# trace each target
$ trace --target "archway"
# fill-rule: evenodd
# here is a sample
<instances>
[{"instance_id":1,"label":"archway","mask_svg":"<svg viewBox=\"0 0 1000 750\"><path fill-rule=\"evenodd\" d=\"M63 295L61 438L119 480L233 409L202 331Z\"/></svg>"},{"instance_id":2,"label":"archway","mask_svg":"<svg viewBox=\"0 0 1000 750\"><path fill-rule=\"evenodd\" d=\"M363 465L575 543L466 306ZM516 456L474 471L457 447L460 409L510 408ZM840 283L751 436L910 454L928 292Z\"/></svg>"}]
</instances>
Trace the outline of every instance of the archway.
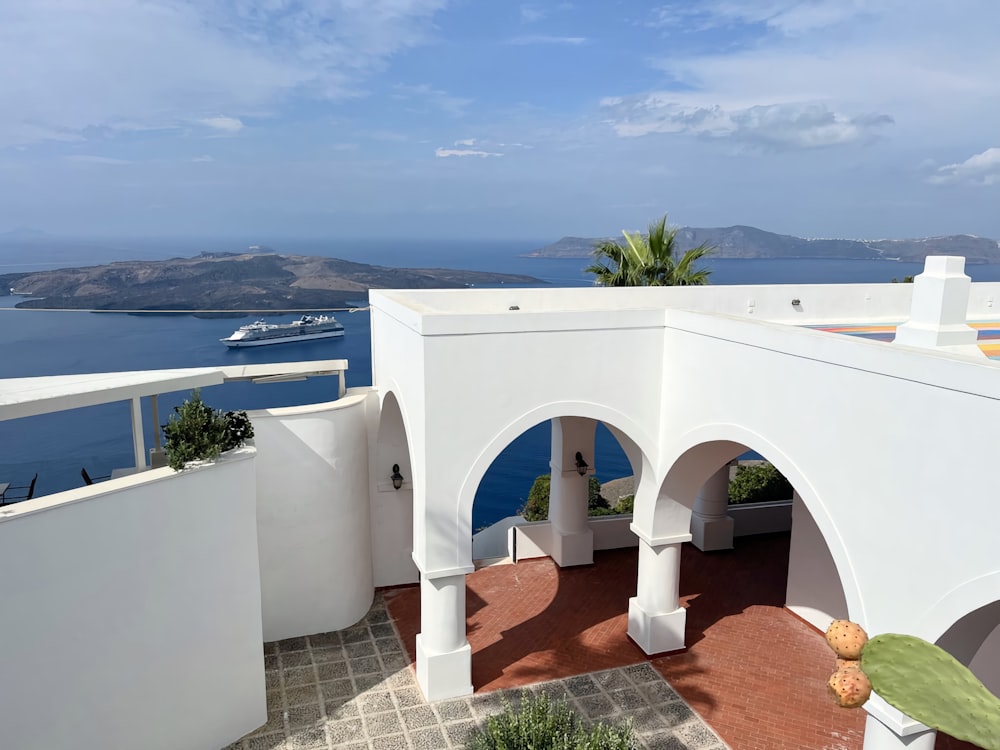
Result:
<instances>
[{"instance_id":1,"label":"archway","mask_svg":"<svg viewBox=\"0 0 1000 750\"><path fill-rule=\"evenodd\" d=\"M491 650L485 659L473 658L470 642L484 635L475 616L489 602L478 592L467 588L466 569L459 568L422 576L419 594L420 633L403 633L404 639L414 642L418 680L426 696L434 700L464 693L490 682L490 668L505 669L518 655L510 651L538 645L537 633L558 638L562 646L571 646L572 634L560 639L565 630L539 625L538 615L544 611L558 619L561 603L570 604L570 598L556 586L549 595L530 592L537 610L523 610L528 618L516 623L507 616L500 631L483 646ZM548 535L540 544L560 563L586 571L593 554L593 534L570 527L567 521L579 516L587 526L587 479L600 462L594 455L595 434L601 417L616 416L612 411L589 404L579 405L553 404L531 411L499 432L482 451L469 472L456 508L458 515L454 529L469 529L466 541L471 560L471 520L475 493L491 465L511 443L543 421L552 420L548 462L556 489L550 499L550 506L563 506L558 521L540 525ZM639 471L648 464L638 442L628 437L633 426L625 419L623 424L607 425L607 438L619 441L631 474L633 459ZM581 475L575 453L587 456L585 471ZM409 591L394 595L394 609L404 596L412 598L417 592ZM462 681L462 674L475 675L475 683ZM635 649L625 638L622 626L622 640L629 649ZM615 610L619 616L624 610L624 601ZM517 603L522 604L530 597L524 596ZM467 637L467 614L471 619ZM486 674L477 672L485 664ZM623 527L628 534L628 518ZM600 613L586 612L592 618ZM439 515L443 506L437 505Z\"/></svg>"},{"instance_id":2,"label":"archway","mask_svg":"<svg viewBox=\"0 0 1000 750\"><path fill-rule=\"evenodd\" d=\"M413 474L410 445L403 411L395 394L390 391L383 394L372 465L375 479L372 495L372 527L377 531L373 535L373 571L376 586L396 585L417 582L419 573L412 558L413 544ZM393 473L398 473L400 488L396 488L393 481Z\"/></svg>"},{"instance_id":3,"label":"archway","mask_svg":"<svg viewBox=\"0 0 1000 750\"><path fill-rule=\"evenodd\" d=\"M855 614L848 603L854 594L852 580L842 586L837 557L847 558L816 489L802 476L790 454L759 436L737 428L715 429L711 440L691 439L678 453L659 486L649 487L637 497L637 531L641 536L638 596L630 605L630 633L676 690L727 740L738 745L752 741L768 746L826 747L838 740L845 747L861 748L865 714L839 711L824 694L834 660L821 634L831 619ZM687 542L693 509L713 485L726 491L730 461L752 450L774 465L791 483L795 492L788 508L792 523L781 532L757 525L762 534L743 536L737 520L733 549L703 552ZM780 725L758 721L772 710L777 701L782 705Z\"/></svg>"}]
</instances>

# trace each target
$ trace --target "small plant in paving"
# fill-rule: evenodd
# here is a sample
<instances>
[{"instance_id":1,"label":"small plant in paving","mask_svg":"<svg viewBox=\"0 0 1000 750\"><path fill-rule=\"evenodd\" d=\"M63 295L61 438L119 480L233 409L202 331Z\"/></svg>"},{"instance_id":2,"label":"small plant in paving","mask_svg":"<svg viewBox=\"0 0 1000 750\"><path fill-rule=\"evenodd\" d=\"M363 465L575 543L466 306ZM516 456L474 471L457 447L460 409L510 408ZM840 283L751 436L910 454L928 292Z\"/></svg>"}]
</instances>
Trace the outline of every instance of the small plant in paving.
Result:
<instances>
[{"instance_id":1,"label":"small plant in paving","mask_svg":"<svg viewBox=\"0 0 1000 750\"><path fill-rule=\"evenodd\" d=\"M505 699L503 712L488 719L484 728L472 735L466 743L467 750L633 750L637 747L629 724L609 725L601 723L587 727L564 702L554 702L545 694L535 695L523 690L519 709L514 708Z\"/></svg>"}]
</instances>

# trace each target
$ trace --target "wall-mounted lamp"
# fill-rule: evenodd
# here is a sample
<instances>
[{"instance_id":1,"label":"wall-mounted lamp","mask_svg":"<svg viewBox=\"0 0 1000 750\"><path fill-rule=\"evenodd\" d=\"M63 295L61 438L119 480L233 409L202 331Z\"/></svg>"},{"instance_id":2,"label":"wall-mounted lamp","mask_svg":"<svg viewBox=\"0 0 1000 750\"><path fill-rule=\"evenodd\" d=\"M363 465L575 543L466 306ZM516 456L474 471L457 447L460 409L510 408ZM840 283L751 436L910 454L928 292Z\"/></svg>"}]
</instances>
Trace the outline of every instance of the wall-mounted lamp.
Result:
<instances>
[{"instance_id":1,"label":"wall-mounted lamp","mask_svg":"<svg viewBox=\"0 0 1000 750\"><path fill-rule=\"evenodd\" d=\"M798 298L793 298L791 301L792 307L796 307L801 305L801 300Z\"/></svg>"},{"instance_id":2,"label":"wall-mounted lamp","mask_svg":"<svg viewBox=\"0 0 1000 750\"><path fill-rule=\"evenodd\" d=\"M584 476L586 475L589 467L588 463L583 459L581 452L577 451L575 455L575 461L576 469L579 475Z\"/></svg>"},{"instance_id":3,"label":"wall-mounted lamp","mask_svg":"<svg viewBox=\"0 0 1000 750\"><path fill-rule=\"evenodd\" d=\"M399 490L402 486L404 479L399 470L399 464L393 464L391 478L392 484L395 490Z\"/></svg>"}]
</instances>

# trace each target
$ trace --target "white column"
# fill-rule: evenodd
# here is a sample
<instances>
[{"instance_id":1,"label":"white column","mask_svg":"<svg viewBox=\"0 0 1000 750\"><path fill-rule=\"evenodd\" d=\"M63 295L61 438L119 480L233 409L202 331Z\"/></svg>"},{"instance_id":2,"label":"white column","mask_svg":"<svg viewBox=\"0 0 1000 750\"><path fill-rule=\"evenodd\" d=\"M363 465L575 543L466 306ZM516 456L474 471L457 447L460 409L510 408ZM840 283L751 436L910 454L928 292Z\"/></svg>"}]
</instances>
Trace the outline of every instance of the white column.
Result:
<instances>
[{"instance_id":1,"label":"white column","mask_svg":"<svg viewBox=\"0 0 1000 750\"><path fill-rule=\"evenodd\" d=\"M588 524L588 499L589 477L594 468L590 465L583 476L579 474L576 462L576 452L587 453L584 459L589 465L593 462L594 433L597 425L593 420L571 417L552 419L552 432L550 474L549 520L552 526L552 558L560 567L593 564L593 533Z\"/></svg>"},{"instance_id":2,"label":"white column","mask_svg":"<svg viewBox=\"0 0 1000 750\"><path fill-rule=\"evenodd\" d=\"M714 473L704 484L695 501L691 523L692 544L702 551L733 549L733 536L734 520L727 515L728 507L728 493L730 468L727 464Z\"/></svg>"},{"instance_id":3,"label":"white column","mask_svg":"<svg viewBox=\"0 0 1000 750\"><path fill-rule=\"evenodd\" d=\"M965 258L958 256L927 256L924 271L914 279L909 320L897 327L894 343L923 348L938 348L981 358L986 356L977 345L978 332L966 323L971 280L964 272Z\"/></svg>"},{"instance_id":4,"label":"white column","mask_svg":"<svg viewBox=\"0 0 1000 750\"><path fill-rule=\"evenodd\" d=\"M936 731L926 729L904 735L899 735L869 713L866 721L863 750L899 750L903 749L912 750L933 750L936 742Z\"/></svg>"},{"instance_id":5,"label":"white column","mask_svg":"<svg viewBox=\"0 0 1000 750\"><path fill-rule=\"evenodd\" d=\"M466 638L466 586L464 573L434 578L421 577L421 631L416 637L416 664L417 680L426 698L431 701L472 694L471 669L471 647Z\"/></svg>"},{"instance_id":6,"label":"white column","mask_svg":"<svg viewBox=\"0 0 1000 750\"><path fill-rule=\"evenodd\" d=\"M641 538L639 542L637 596L629 600L628 636L648 655L683 649L685 645L686 610L679 604L679 586L681 543L690 540L690 535L681 535L665 543L653 545Z\"/></svg>"},{"instance_id":7,"label":"white column","mask_svg":"<svg viewBox=\"0 0 1000 750\"><path fill-rule=\"evenodd\" d=\"M135 466L138 470L146 467L146 459L144 443L141 403L140 397L131 398L131 414L133 438Z\"/></svg>"}]
</instances>

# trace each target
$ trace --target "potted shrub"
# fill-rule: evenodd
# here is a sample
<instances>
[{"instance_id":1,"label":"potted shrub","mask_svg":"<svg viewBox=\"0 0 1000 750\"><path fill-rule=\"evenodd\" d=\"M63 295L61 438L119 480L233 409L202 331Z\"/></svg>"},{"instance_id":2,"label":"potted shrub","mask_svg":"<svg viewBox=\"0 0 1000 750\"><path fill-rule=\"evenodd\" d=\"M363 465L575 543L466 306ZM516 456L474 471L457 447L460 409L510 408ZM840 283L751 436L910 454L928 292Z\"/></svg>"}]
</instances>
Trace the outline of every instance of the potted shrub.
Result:
<instances>
[{"instance_id":1,"label":"potted shrub","mask_svg":"<svg viewBox=\"0 0 1000 750\"><path fill-rule=\"evenodd\" d=\"M253 427L245 411L233 412L224 412L212 409L202 401L199 389L195 389L191 397L175 409L167 424L163 426L168 465L178 471L192 461L214 459L223 452L240 447L253 436Z\"/></svg>"}]
</instances>

